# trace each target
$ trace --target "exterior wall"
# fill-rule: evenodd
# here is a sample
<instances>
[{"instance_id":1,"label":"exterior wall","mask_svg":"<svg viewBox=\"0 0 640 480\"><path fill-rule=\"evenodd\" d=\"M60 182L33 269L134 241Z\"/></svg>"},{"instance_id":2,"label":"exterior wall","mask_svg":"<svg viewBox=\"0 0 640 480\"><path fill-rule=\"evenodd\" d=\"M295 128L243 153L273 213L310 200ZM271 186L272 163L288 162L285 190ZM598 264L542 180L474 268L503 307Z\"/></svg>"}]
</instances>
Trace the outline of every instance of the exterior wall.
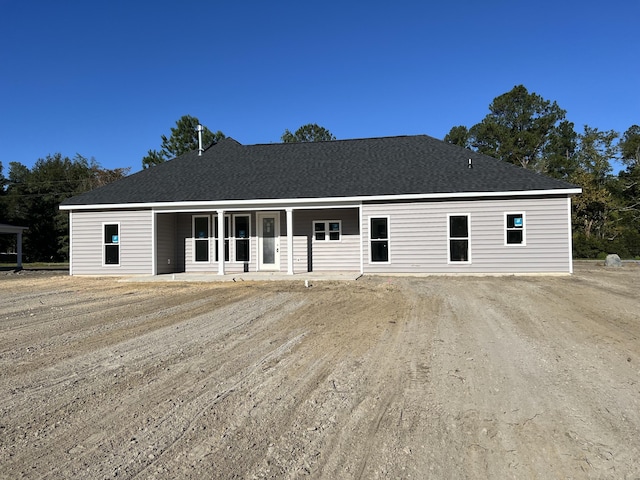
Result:
<instances>
[{"instance_id":1,"label":"exterior wall","mask_svg":"<svg viewBox=\"0 0 640 480\"><path fill-rule=\"evenodd\" d=\"M293 242L294 257L293 258L293 266L295 274L301 273L305 273L309 271L308 244L311 236L305 235L294 235Z\"/></svg>"},{"instance_id":2,"label":"exterior wall","mask_svg":"<svg viewBox=\"0 0 640 480\"><path fill-rule=\"evenodd\" d=\"M379 204L363 204L362 227L364 254L364 273L371 273L567 273L571 272L571 254L568 199L564 197L554 198L530 198ZM470 218L470 263L448 263L447 214L468 214ZM389 263L374 263L370 262L369 227L370 217L389 217ZM525 227L526 245L505 245L505 212L525 214Z\"/></svg>"},{"instance_id":3,"label":"exterior wall","mask_svg":"<svg viewBox=\"0 0 640 480\"><path fill-rule=\"evenodd\" d=\"M365 273L460 273L464 274L503 273L568 273L572 270L569 201L567 197L381 203L363 204L361 225L358 208L312 209L293 209L293 265L295 273L314 271L359 271L362 246ZM70 214L72 275L109 275L152 274L154 263L158 274L178 272L218 273L218 263L215 259L214 212L196 213L210 217L209 262L194 262L193 213L155 213L150 210L80 211ZM468 214L470 219L470 263L448 262L447 222L449 214ZM235 240L233 236L233 214L250 215L250 254L249 271L258 271L258 243L255 212L230 212L230 261L225 262L225 273L243 273L245 264L235 261ZM369 221L371 217L386 217L389 222L389 263L370 262ZM103 223L118 223L120 265L104 265ZM505 245L505 213L524 213L525 245ZM313 233L313 221L341 221L340 241L315 241ZM287 272L288 255L286 212L280 209L279 272ZM153 239L154 214L156 235Z\"/></svg>"},{"instance_id":4,"label":"exterior wall","mask_svg":"<svg viewBox=\"0 0 640 480\"><path fill-rule=\"evenodd\" d=\"M175 273L179 271L177 261L177 227L178 223L177 214L158 214L156 217L156 258L157 274Z\"/></svg>"},{"instance_id":5,"label":"exterior wall","mask_svg":"<svg viewBox=\"0 0 640 480\"><path fill-rule=\"evenodd\" d=\"M111 275L152 274L152 254L153 250L152 221L152 210L122 210L120 211L74 211L71 217L72 241L71 252L72 275ZM119 245L120 265L103 265L103 247L103 223L119 223Z\"/></svg>"},{"instance_id":6,"label":"exterior wall","mask_svg":"<svg viewBox=\"0 0 640 480\"><path fill-rule=\"evenodd\" d=\"M359 214L357 207L347 209L329 209L293 210L294 258L294 273L307 271L309 248L311 256L311 266L313 271L360 271L360 251ZM337 221L341 221L341 241L315 241L313 233L313 221ZM286 267L286 256L284 259Z\"/></svg>"}]
</instances>

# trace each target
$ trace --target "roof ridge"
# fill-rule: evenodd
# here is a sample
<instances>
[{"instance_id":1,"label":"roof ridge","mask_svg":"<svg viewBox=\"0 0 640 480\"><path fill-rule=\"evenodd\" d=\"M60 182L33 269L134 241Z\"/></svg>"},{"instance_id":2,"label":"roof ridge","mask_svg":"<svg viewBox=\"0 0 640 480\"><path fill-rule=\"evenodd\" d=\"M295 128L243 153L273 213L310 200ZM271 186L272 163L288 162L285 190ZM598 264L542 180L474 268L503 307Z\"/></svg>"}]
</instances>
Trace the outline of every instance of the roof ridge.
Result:
<instances>
[{"instance_id":1,"label":"roof ridge","mask_svg":"<svg viewBox=\"0 0 640 480\"><path fill-rule=\"evenodd\" d=\"M405 138L425 137L435 139L433 140L438 140L437 138L429 136L425 134L416 134L412 135L400 135L390 136L368 137L361 137L344 139L326 140L307 142L281 142L259 143L243 145L244 146L261 146L284 145L316 144L338 143L345 142L367 141L376 140L383 140Z\"/></svg>"}]
</instances>

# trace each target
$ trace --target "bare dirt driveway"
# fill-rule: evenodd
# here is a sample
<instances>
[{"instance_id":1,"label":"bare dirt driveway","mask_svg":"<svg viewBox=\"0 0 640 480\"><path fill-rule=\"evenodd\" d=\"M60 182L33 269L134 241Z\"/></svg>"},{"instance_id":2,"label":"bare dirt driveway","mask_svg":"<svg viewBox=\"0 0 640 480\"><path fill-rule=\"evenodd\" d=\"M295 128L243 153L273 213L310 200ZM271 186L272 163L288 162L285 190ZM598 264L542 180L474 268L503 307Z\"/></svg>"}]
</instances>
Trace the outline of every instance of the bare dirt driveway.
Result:
<instances>
[{"instance_id":1,"label":"bare dirt driveway","mask_svg":"<svg viewBox=\"0 0 640 480\"><path fill-rule=\"evenodd\" d=\"M640 265L630 264L616 270L583 263L572 277L366 277L350 282L317 282L305 289L303 282L169 283L123 283L111 278L80 278L48 273L0 274L0 477L10 479L201 478L470 478L619 479L640 477Z\"/></svg>"}]
</instances>

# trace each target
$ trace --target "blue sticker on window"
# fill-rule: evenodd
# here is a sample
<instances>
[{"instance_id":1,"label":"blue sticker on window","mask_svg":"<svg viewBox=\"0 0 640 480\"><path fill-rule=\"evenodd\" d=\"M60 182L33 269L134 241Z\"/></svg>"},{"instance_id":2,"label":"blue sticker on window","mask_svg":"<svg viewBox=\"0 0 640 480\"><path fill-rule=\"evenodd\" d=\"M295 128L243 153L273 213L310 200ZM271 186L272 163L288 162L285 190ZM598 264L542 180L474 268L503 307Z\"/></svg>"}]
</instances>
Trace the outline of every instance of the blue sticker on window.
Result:
<instances>
[{"instance_id":1,"label":"blue sticker on window","mask_svg":"<svg viewBox=\"0 0 640 480\"><path fill-rule=\"evenodd\" d=\"M112 235L112 243L118 243L118 235Z\"/></svg>"},{"instance_id":2,"label":"blue sticker on window","mask_svg":"<svg viewBox=\"0 0 640 480\"><path fill-rule=\"evenodd\" d=\"M514 226L517 227L522 227L523 225L523 218L521 217L515 217L514 220Z\"/></svg>"}]
</instances>

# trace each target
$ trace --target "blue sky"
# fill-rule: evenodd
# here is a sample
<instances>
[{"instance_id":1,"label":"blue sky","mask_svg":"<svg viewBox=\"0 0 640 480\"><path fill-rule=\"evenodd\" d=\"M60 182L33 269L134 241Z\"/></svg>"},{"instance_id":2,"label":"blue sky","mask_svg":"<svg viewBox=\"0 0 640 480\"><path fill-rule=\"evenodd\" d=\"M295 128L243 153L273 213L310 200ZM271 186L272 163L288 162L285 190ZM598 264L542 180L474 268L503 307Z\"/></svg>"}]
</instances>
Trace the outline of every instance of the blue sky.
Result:
<instances>
[{"instance_id":1,"label":"blue sky","mask_svg":"<svg viewBox=\"0 0 640 480\"><path fill-rule=\"evenodd\" d=\"M159 149L161 139L183 114L193 115L212 130L220 130L244 144L278 142L285 129L293 131L305 123L319 123L340 139L425 133L441 139L455 125L471 126L483 119L493 98L520 84L567 110L567 117L581 132L584 125L621 132L640 122L640 73L638 23L640 4L637 0L575 1L462 0L455 2L402 1L236 2L85 0L34 1L0 0L0 158L6 175L11 160L29 166L49 154L93 156L104 168L131 167L133 172L141 170L141 159L149 149Z\"/></svg>"}]
</instances>

